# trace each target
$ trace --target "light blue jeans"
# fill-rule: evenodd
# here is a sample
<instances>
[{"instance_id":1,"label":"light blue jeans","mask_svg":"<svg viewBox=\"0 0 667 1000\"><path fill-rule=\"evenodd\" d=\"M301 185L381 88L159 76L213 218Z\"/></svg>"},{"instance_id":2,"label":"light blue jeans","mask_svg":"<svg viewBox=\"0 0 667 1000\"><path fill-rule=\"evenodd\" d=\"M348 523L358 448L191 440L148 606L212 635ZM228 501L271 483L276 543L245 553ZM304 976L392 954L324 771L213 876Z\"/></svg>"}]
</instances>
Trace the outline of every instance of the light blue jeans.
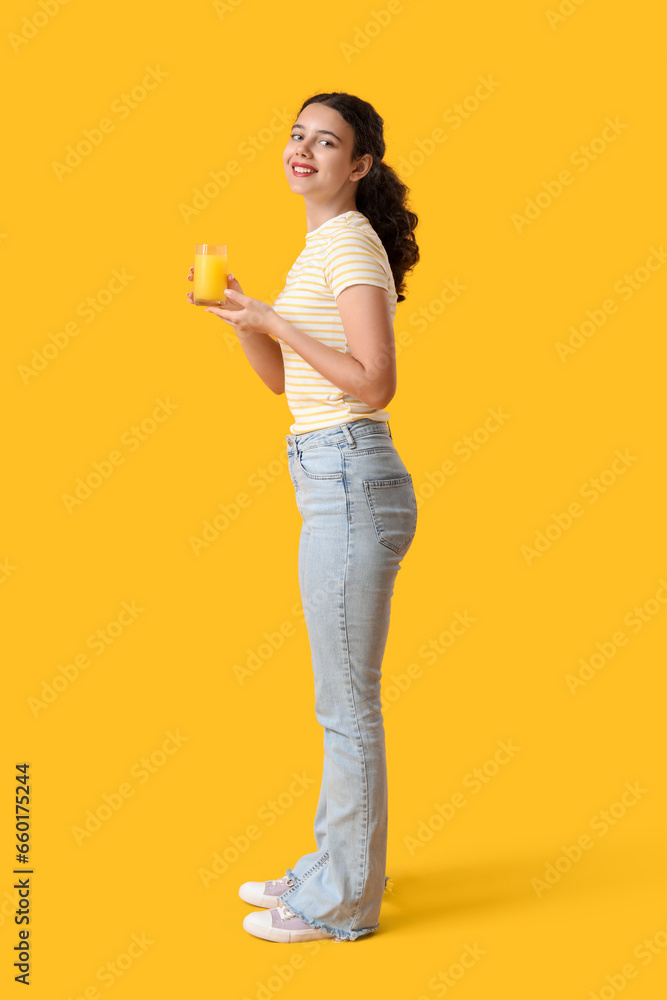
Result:
<instances>
[{"instance_id":1,"label":"light blue jeans","mask_svg":"<svg viewBox=\"0 0 667 1000\"><path fill-rule=\"evenodd\" d=\"M314 824L316 851L303 855L287 873L296 881L278 900L309 924L327 930L339 939L350 940L377 930L385 879L388 803L384 726L381 704L381 668L388 632L395 577L416 533L417 507L412 479L397 451L387 423L364 418L344 424L286 437L289 469L302 522L298 556L298 579L312 658L316 719L323 728L324 755L322 781Z\"/></svg>"}]
</instances>

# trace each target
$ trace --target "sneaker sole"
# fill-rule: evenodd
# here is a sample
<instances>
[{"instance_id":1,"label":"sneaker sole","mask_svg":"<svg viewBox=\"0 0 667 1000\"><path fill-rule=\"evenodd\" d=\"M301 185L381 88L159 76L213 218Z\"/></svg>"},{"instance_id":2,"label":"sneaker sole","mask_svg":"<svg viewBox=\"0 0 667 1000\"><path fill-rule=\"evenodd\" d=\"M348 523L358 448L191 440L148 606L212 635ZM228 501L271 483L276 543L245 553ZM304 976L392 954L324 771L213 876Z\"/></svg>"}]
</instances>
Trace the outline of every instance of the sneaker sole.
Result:
<instances>
[{"instance_id":1,"label":"sneaker sole","mask_svg":"<svg viewBox=\"0 0 667 1000\"><path fill-rule=\"evenodd\" d=\"M306 941L325 939L331 939L333 935L315 928L308 930L286 930L276 927L265 927L258 925L251 919L252 914L248 914L244 919L243 924L244 929L254 936L273 942L294 943Z\"/></svg>"}]
</instances>

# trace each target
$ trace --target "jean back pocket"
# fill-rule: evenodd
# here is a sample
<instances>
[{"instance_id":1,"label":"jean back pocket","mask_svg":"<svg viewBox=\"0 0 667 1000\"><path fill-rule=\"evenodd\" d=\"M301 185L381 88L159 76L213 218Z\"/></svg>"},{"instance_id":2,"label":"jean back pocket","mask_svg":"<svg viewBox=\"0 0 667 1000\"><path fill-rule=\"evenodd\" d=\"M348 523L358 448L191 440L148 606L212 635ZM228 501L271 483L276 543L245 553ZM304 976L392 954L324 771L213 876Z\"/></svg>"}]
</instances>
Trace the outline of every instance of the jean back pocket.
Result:
<instances>
[{"instance_id":1,"label":"jean back pocket","mask_svg":"<svg viewBox=\"0 0 667 1000\"><path fill-rule=\"evenodd\" d=\"M364 488L376 533L379 542L397 553L404 551L412 541L416 533L417 517L417 505L411 474L398 478L378 480L364 480Z\"/></svg>"}]
</instances>

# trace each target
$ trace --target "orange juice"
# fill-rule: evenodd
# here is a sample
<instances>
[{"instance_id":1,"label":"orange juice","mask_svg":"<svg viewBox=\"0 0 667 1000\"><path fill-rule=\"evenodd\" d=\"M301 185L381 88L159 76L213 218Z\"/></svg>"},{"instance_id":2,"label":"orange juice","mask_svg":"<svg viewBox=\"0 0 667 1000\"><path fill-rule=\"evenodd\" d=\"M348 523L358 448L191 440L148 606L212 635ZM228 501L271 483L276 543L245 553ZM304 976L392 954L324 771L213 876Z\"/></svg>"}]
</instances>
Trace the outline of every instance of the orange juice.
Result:
<instances>
[{"instance_id":1,"label":"orange juice","mask_svg":"<svg viewBox=\"0 0 667 1000\"><path fill-rule=\"evenodd\" d=\"M196 305L213 306L224 304L224 294L227 287L227 249L226 245L204 244L197 244L196 248L193 278L193 300Z\"/></svg>"}]
</instances>

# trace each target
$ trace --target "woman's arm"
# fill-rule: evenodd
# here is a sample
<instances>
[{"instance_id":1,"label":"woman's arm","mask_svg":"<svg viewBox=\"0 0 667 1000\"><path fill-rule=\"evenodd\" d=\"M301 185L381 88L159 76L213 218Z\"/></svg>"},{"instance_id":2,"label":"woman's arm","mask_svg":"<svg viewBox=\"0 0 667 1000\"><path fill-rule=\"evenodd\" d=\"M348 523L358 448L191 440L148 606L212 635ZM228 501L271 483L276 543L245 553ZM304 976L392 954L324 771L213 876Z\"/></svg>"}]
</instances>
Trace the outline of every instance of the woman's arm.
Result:
<instances>
[{"instance_id":1,"label":"woman's arm","mask_svg":"<svg viewBox=\"0 0 667 1000\"><path fill-rule=\"evenodd\" d=\"M336 303L350 350L349 354L327 346L301 331L275 312L269 318L267 329L282 340L329 381L344 392L375 408L381 409L387 406L396 393L396 364L393 326L387 290L380 287L367 284L358 284L346 287L338 296Z\"/></svg>"},{"instance_id":2,"label":"woman's arm","mask_svg":"<svg viewBox=\"0 0 667 1000\"><path fill-rule=\"evenodd\" d=\"M245 328L234 323L234 313L244 311L239 301L234 302L232 297L236 291L244 298L241 287L234 275L230 273L227 276L227 293L231 292L230 301L226 303L226 310L207 308L205 312L213 312L225 318L229 316L228 322L234 326L245 355L253 368L265 384L276 394L284 394L284 365L280 346L259 328L255 329L245 323ZM272 313L272 307L261 303L263 307L261 318ZM194 265L189 268L188 280L193 281L194 275ZM187 298L190 303L194 304L193 291L188 291Z\"/></svg>"},{"instance_id":3,"label":"woman's arm","mask_svg":"<svg viewBox=\"0 0 667 1000\"><path fill-rule=\"evenodd\" d=\"M276 394L281 394L285 392L283 356L279 344L267 334L258 332L244 333L237 330L237 336L246 357L252 367L266 385Z\"/></svg>"}]
</instances>

